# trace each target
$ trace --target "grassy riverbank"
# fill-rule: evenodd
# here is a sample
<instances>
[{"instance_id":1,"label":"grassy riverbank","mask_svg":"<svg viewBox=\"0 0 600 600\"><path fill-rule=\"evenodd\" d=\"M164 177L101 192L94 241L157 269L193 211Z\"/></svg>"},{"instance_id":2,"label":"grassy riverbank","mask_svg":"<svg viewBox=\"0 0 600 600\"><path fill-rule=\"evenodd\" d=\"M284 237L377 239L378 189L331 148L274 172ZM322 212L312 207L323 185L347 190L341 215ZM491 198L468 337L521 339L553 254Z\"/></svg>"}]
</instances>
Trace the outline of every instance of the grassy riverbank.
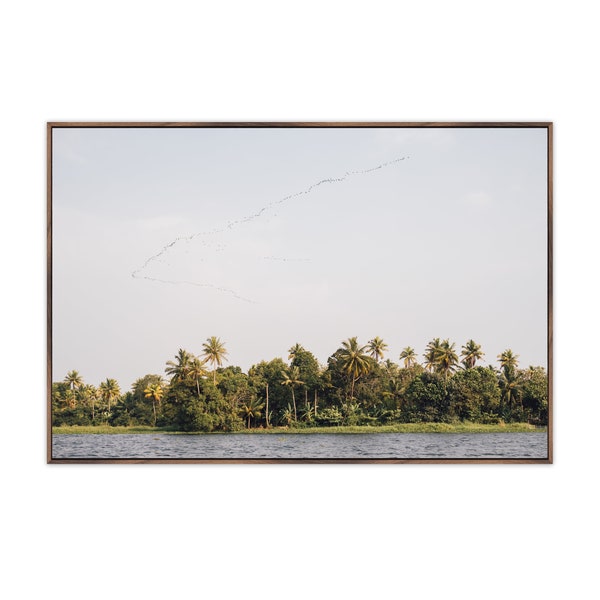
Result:
<instances>
[{"instance_id":1,"label":"grassy riverbank","mask_svg":"<svg viewBox=\"0 0 600 600\"><path fill-rule=\"evenodd\" d=\"M291 428L283 427L261 428L245 430L233 433L248 434L317 434L327 433L346 434L383 433L497 433L543 431L547 430L527 423L489 424L463 422L461 423L409 423L375 426L344 426ZM146 434L161 433L176 434L185 432L178 432L170 428L135 426L131 427L102 425L100 426L66 426L54 427L51 431L55 434Z\"/></svg>"}]
</instances>

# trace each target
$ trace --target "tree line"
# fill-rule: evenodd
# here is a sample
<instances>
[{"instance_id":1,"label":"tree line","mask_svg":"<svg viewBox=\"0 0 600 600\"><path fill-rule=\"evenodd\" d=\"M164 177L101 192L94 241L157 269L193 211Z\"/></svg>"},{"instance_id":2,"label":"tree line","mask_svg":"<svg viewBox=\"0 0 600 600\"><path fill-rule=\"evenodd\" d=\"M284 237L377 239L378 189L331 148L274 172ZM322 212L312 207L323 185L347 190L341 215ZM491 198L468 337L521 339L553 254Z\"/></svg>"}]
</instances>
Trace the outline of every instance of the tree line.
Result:
<instances>
[{"instance_id":1,"label":"tree line","mask_svg":"<svg viewBox=\"0 0 600 600\"><path fill-rule=\"evenodd\" d=\"M498 355L498 367L476 365L485 356L480 345L469 339L457 353L455 343L435 338L427 346L421 363L413 347L403 348L398 363L384 357L389 346L377 336L362 346L356 337L347 338L322 366L312 353L297 343L288 350L287 362L280 358L259 362L244 372L237 366L226 366L228 352L224 343L214 335L206 340L199 356L180 348L174 359L166 361L165 375L149 374L136 380L129 391L122 392L117 381L109 378L96 387L85 383L78 371L70 371L63 380L52 384L52 425L92 425L159 426L181 431L229 431L272 426L303 427L346 425L374 425L413 422L452 422L467 421L479 423L519 422L546 425L548 417L548 379L544 367L518 368L518 356L508 349Z\"/></svg>"}]
</instances>

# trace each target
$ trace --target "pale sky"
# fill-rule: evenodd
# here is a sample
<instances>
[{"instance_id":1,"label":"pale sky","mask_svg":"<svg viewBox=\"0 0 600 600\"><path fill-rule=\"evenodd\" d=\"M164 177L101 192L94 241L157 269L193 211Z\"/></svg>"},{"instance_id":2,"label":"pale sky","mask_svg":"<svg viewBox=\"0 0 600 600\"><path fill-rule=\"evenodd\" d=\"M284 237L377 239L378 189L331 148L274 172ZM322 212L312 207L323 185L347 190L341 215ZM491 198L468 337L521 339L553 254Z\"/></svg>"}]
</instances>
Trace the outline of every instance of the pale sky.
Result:
<instances>
[{"instance_id":1,"label":"pale sky","mask_svg":"<svg viewBox=\"0 0 600 600\"><path fill-rule=\"evenodd\" d=\"M116 378L125 392L136 379L150 373L164 374L165 364L181 347L198 355L207 336L219 336L229 351L229 363L246 369L258 361L287 356L289 347L299 342L324 364L344 339L356 335L363 344L378 335L390 345L387 356L396 362L403 347L410 345L421 355L434 336L456 342L457 352L470 337L482 345L487 365L508 347L520 356L520 366L547 365L547 243L546 130L530 128L350 129L62 128L53 131L53 381L61 381L69 370L78 369L86 382L96 385L108 377Z\"/></svg>"}]
</instances>

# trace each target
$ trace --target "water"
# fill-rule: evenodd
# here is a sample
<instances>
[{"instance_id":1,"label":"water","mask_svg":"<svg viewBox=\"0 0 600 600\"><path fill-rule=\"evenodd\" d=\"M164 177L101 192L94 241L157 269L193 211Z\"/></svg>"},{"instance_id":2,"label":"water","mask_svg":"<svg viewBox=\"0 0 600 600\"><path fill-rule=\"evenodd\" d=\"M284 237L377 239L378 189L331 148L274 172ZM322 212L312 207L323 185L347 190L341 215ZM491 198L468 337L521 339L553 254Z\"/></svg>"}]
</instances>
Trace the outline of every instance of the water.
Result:
<instances>
[{"instance_id":1,"label":"water","mask_svg":"<svg viewBox=\"0 0 600 600\"><path fill-rule=\"evenodd\" d=\"M353 434L223 434L201 435L137 434L86 434L52 435L53 458L112 459L391 459L415 458L432 459L448 458L485 459L543 459L547 457L547 434L543 432L527 432L523 433L485 433L481 434L435 433L408 434L403 433Z\"/></svg>"}]
</instances>

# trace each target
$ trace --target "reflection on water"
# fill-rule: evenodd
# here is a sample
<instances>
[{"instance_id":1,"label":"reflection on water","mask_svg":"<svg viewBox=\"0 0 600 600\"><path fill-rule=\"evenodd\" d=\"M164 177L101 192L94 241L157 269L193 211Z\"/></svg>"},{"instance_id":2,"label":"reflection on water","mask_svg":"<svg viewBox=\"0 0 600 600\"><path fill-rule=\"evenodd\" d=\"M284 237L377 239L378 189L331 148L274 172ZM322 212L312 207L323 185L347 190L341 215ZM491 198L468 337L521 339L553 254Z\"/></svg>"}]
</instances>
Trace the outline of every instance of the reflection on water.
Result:
<instances>
[{"instance_id":1,"label":"reflection on water","mask_svg":"<svg viewBox=\"0 0 600 600\"><path fill-rule=\"evenodd\" d=\"M53 458L146 459L162 458L179 459L270 459L274 458L297 459L470 458L531 458L540 459L547 458L547 434L543 432L528 432L524 433L502 433L464 434L430 433L412 434L398 433L358 434L229 434L196 435L146 434L65 434L53 435Z\"/></svg>"}]
</instances>

